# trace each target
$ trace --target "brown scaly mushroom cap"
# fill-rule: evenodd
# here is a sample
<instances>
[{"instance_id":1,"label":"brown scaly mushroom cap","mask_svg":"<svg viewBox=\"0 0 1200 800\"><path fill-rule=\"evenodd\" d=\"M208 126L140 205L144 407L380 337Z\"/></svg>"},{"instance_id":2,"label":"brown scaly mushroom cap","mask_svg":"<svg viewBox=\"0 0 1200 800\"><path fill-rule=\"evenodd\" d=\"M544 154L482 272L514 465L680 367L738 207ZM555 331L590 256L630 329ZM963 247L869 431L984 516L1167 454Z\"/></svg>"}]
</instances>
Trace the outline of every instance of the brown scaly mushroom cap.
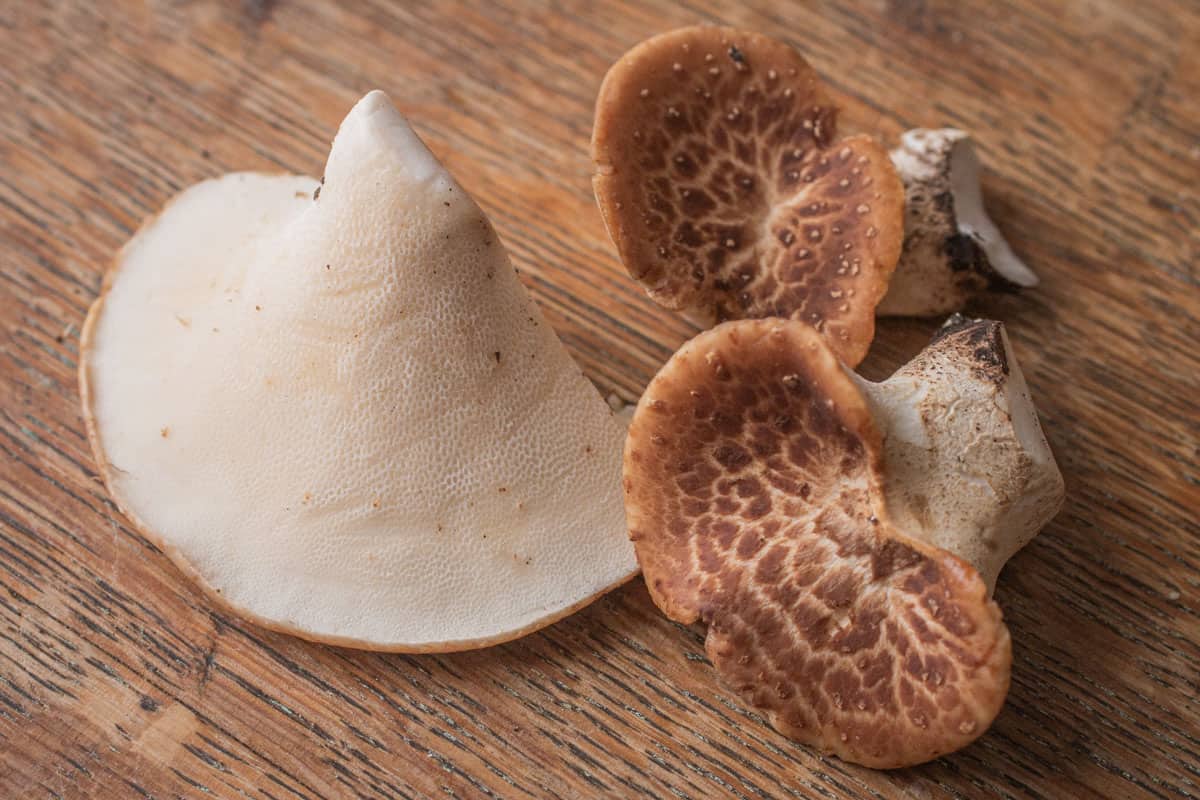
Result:
<instances>
[{"instance_id":1,"label":"brown scaly mushroom cap","mask_svg":"<svg viewBox=\"0 0 1200 800\"><path fill-rule=\"evenodd\" d=\"M888 290L877 311L882 315L935 316L961 309L972 296L987 289L1013 289L1037 286L1038 277L1016 256L984 209L980 180L980 163L970 136L965 131L949 129L914 129L902 134L900 145L890 152L891 158L903 182L906 194L903 252Z\"/></svg>"},{"instance_id":2,"label":"brown scaly mushroom cap","mask_svg":"<svg viewBox=\"0 0 1200 800\"><path fill-rule=\"evenodd\" d=\"M625 452L626 513L630 530L651 596L668 617L688 624L702 619L708 626L707 651L722 677L788 736L866 766L889 768L919 763L962 747L980 735L998 713L1008 688L1011 658L1009 634L983 576L955 548L970 536L932 537L926 526L900 527L900 518L954 519L955 503L937 500L936 483L947 475L923 462L910 467L928 478L891 484L883 437L903 439L898 458L914 457L921 434L912 416L932 411L936 401L920 406L926 393L969 423L993 418L992 406L1010 396L1002 389L980 398L980 383L1005 384L1012 355L993 351L971 326L950 329L932 343L896 386L866 383L845 368L815 330L794 320L728 322L696 337L672 357L648 387L633 417ZM951 441L934 442L947 460L1000 459L999 472L1021 471L1025 438L1012 436L1010 448L954 448ZM947 509L893 514L892 505L909 502L918 493ZM980 509L970 520L1006 525L1015 515ZM1038 528L1058 506L1049 501L1035 521ZM1031 447L1045 446L1034 415ZM910 388L915 374L927 381L925 393ZM1028 401L1022 381L1012 396ZM955 385L962 385L960 403L951 397ZM907 393L912 412L899 410ZM1027 426L1030 414L1012 411ZM947 359L968 369L947 368ZM979 470L972 460L961 471Z\"/></svg>"},{"instance_id":3,"label":"brown scaly mushroom cap","mask_svg":"<svg viewBox=\"0 0 1200 800\"><path fill-rule=\"evenodd\" d=\"M825 335L839 356L853 366L863 358L874 335L874 309L886 290L901 249L903 221L903 187L884 149L868 136L835 137L836 107L809 64L787 44L763 35L716 27L691 27L657 36L634 47L609 70L598 97L592 143L595 192L606 226L628 271L660 305L685 311L705 322L775 316L807 321Z\"/></svg>"}]
</instances>

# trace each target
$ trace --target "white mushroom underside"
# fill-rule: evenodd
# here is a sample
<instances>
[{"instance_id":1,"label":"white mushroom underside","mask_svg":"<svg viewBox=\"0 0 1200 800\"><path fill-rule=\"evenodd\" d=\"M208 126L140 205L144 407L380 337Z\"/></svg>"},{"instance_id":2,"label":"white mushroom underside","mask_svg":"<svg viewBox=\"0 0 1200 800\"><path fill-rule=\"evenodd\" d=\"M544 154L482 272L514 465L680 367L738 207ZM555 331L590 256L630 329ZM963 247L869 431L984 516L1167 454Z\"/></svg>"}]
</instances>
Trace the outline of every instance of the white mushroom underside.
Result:
<instances>
[{"instance_id":1,"label":"white mushroom underside","mask_svg":"<svg viewBox=\"0 0 1200 800\"><path fill-rule=\"evenodd\" d=\"M352 111L336 139L319 202L312 178L236 174L195 186L181 195L129 245L93 326L86 367L94 426L112 489L124 509L234 607L272 625L317 638L391 649L446 649L500 640L553 620L635 573L636 565L625 531L620 482L623 431L526 294L486 219L380 93L372 93Z\"/></svg>"}]
</instances>

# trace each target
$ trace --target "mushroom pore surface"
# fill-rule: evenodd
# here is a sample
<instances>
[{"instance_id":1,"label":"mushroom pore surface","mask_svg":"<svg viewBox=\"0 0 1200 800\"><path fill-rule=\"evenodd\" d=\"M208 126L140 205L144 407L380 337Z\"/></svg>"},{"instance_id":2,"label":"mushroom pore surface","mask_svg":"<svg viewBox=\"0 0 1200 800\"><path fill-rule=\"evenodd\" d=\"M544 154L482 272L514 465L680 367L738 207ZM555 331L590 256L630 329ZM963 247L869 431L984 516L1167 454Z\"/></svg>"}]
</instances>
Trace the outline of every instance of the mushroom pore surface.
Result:
<instances>
[{"instance_id":1,"label":"mushroom pore surface","mask_svg":"<svg viewBox=\"0 0 1200 800\"><path fill-rule=\"evenodd\" d=\"M89 433L108 487L124 512L219 602L264 625L322 641L381 650L441 651L480 646L513 638L561 617L635 574L636 564L625 531L620 485L623 430L527 295L483 212L438 162L383 94L375 91L356 104L338 131L321 184L311 178L238 173L202 183L183 192L123 249L87 321L80 378Z\"/></svg>"},{"instance_id":2,"label":"mushroom pore surface","mask_svg":"<svg viewBox=\"0 0 1200 800\"><path fill-rule=\"evenodd\" d=\"M893 522L882 484L884 449L868 398L814 329L787 319L728 322L696 337L673 356L647 388L636 411L626 444L624 473L628 524L651 596L669 617L687 623L702 619L708 626L706 649L720 675L750 703L766 711L775 727L793 738L866 766L895 767L918 763L961 747L981 734L1000 709L1009 684L1010 635L977 570L954 555L907 534Z\"/></svg>"},{"instance_id":3,"label":"mushroom pore surface","mask_svg":"<svg viewBox=\"0 0 1200 800\"><path fill-rule=\"evenodd\" d=\"M808 63L788 44L766 36L727 28L693 27L657 36L633 48L610 69L599 92L593 135L594 189L605 223L627 270L658 303L706 321L774 316L805 320L823 333L839 356L852 365L863 359L874 333L874 312L899 257L903 223L903 188L884 149L868 136L836 137L837 108Z\"/></svg>"}]
</instances>

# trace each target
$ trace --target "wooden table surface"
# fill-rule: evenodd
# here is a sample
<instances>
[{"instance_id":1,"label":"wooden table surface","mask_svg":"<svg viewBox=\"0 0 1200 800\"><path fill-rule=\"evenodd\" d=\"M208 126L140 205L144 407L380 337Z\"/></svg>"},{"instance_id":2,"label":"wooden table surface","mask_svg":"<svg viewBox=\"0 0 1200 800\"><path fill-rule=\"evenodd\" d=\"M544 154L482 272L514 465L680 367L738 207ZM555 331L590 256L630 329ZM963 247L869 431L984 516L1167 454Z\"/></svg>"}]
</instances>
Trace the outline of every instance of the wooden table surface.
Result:
<instances>
[{"instance_id":1,"label":"wooden table surface","mask_svg":"<svg viewBox=\"0 0 1200 800\"><path fill-rule=\"evenodd\" d=\"M190 2L36 3L0 0L0 797L192 798L459 797L1167 798L1200 796L1200 354L1200 199L1200 8L1193 0L801 3L629 2L462 3ZM337 122L364 91L383 87L493 219L533 295L601 389L633 398L693 327L649 302L618 265L592 199L587 151L593 100L606 67L637 40L694 21L716 21L785 36L803 51L845 99L844 129L874 130L891 140L906 126L954 124L974 131L982 147L989 208L1044 284L1034 292L981 298L970 311L1006 320L1067 483L1066 508L1004 571L996 594L1015 639L1012 694L994 726L971 747L922 767L882 774L819 756L778 736L720 685L703 654L703 631L665 621L637 580L547 631L506 646L451 656L380 655L314 645L221 614L113 508L96 476L80 416L76 379L80 325L113 252L178 189L235 168L319 174ZM937 321L883 320L865 374L882 377L922 347Z\"/></svg>"}]
</instances>

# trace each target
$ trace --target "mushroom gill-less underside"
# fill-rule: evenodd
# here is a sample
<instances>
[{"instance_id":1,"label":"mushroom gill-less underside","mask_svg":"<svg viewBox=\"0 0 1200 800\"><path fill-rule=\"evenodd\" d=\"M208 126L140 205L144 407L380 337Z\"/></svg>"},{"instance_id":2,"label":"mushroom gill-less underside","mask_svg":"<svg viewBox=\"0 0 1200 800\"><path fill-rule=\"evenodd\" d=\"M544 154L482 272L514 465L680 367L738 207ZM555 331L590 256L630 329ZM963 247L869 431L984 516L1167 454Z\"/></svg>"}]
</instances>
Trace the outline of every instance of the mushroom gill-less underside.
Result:
<instances>
[{"instance_id":1,"label":"mushroom gill-less underside","mask_svg":"<svg viewBox=\"0 0 1200 800\"><path fill-rule=\"evenodd\" d=\"M874 312L899 257L903 233L903 188L886 151L869 136L836 137L836 107L810 65L788 44L762 35L725 28L692 27L657 36L635 47L611 68L599 93L592 144L595 192L604 220L627 270L659 304L711 321L773 316L798 318L815 326L848 364L857 364L866 353L874 332Z\"/></svg>"},{"instance_id":2,"label":"mushroom gill-less underside","mask_svg":"<svg viewBox=\"0 0 1200 800\"><path fill-rule=\"evenodd\" d=\"M106 486L123 513L223 607L263 626L331 644L386 651L439 652L476 648L514 639L563 617L633 576L637 568L624 523L620 480L623 431L526 292L490 222L382 92L371 92L356 104L338 129L320 183L308 177L234 173L187 188L142 228L118 255L82 331L80 381L87 430Z\"/></svg>"},{"instance_id":3,"label":"mushroom gill-less underside","mask_svg":"<svg viewBox=\"0 0 1200 800\"><path fill-rule=\"evenodd\" d=\"M997 714L1008 689L1011 655L1009 634L977 571L955 556L907 536L890 522L880 484L882 445L865 398L814 330L793 320L728 322L696 337L673 357L646 390L631 426L625 452L626 511L631 534L652 598L674 620L708 624L706 650L722 678L788 736L859 764L887 768L920 763L961 747L981 734Z\"/></svg>"}]
</instances>

